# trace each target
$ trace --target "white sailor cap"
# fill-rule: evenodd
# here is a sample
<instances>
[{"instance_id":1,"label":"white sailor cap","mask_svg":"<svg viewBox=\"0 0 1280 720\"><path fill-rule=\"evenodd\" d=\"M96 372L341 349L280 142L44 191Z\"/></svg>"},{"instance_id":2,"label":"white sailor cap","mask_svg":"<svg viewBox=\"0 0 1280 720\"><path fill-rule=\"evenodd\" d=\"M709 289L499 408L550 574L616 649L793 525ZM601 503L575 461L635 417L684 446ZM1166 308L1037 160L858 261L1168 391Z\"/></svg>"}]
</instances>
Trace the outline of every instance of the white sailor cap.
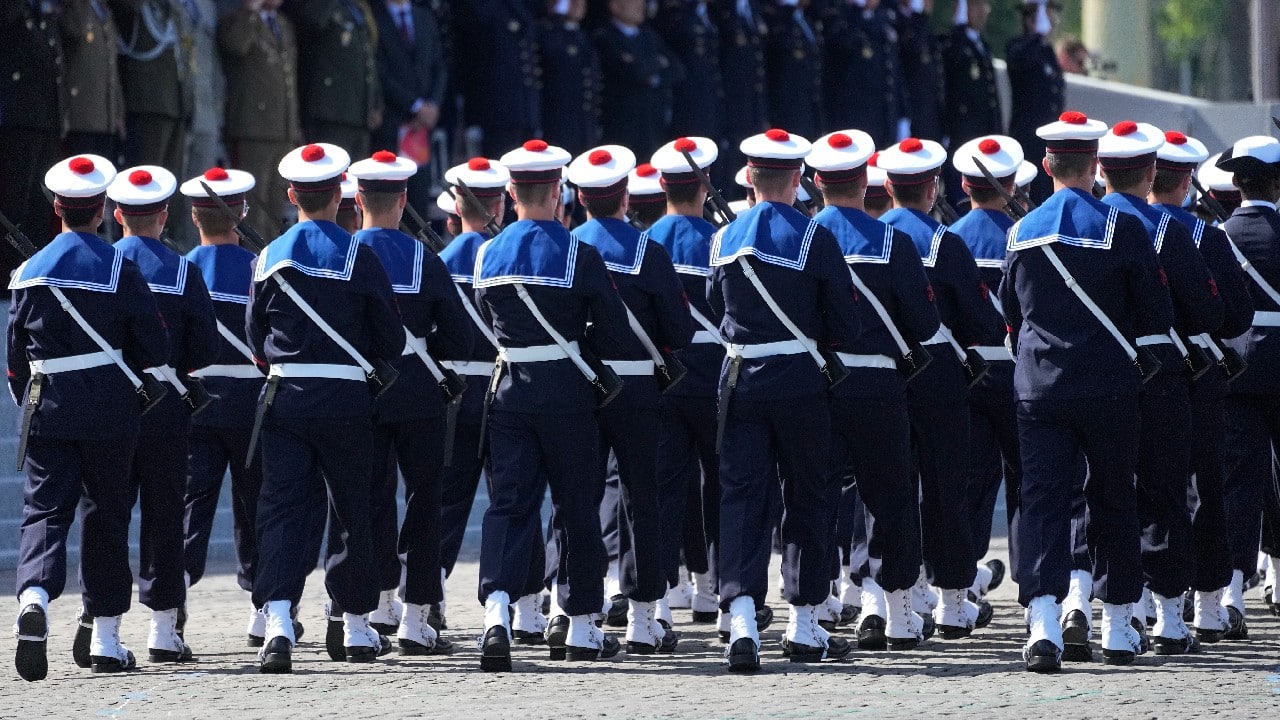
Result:
<instances>
[{"instance_id":1,"label":"white sailor cap","mask_svg":"<svg viewBox=\"0 0 1280 720\"><path fill-rule=\"evenodd\" d=\"M1209 191L1220 193L1233 192L1239 192L1234 183L1233 173L1220 169L1217 164L1222 154L1220 153L1211 156L1201 165L1196 173L1197 180Z\"/></svg>"},{"instance_id":2,"label":"white sailor cap","mask_svg":"<svg viewBox=\"0 0 1280 720\"><path fill-rule=\"evenodd\" d=\"M883 169L879 167L879 152L872 154L867 163L867 187L866 196L871 198L882 197L888 198L889 196L886 186L887 178L887 174Z\"/></svg>"},{"instance_id":3,"label":"white sailor cap","mask_svg":"<svg viewBox=\"0 0 1280 720\"><path fill-rule=\"evenodd\" d=\"M418 172L419 168L415 161L386 150L380 150L373 153L371 157L355 162L349 167L346 175L357 180L358 191L369 192L399 193L406 189L409 178Z\"/></svg>"},{"instance_id":4,"label":"white sailor cap","mask_svg":"<svg viewBox=\"0 0 1280 720\"><path fill-rule=\"evenodd\" d=\"M968 186L990 188L991 184L978 166L979 160L995 178L1005 184L1010 184L1024 160L1024 154L1021 145L1011 137L1000 135L989 135L973 139L960 146L952 156L952 166L964 176L963 182Z\"/></svg>"},{"instance_id":5,"label":"white sailor cap","mask_svg":"<svg viewBox=\"0 0 1280 720\"><path fill-rule=\"evenodd\" d=\"M126 215L149 215L159 212L167 207L168 200L177 189L177 181L173 174L163 167L151 165L141 165L121 171L107 188L107 196L116 203L122 213Z\"/></svg>"},{"instance_id":6,"label":"white sailor cap","mask_svg":"<svg viewBox=\"0 0 1280 720\"><path fill-rule=\"evenodd\" d=\"M850 182L857 180L864 175L862 171L868 160L875 152L874 141L868 133L854 128L830 133L821 137L814 142L812 150L806 160L806 164L815 169L818 179L827 184Z\"/></svg>"},{"instance_id":7,"label":"white sailor cap","mask_svg":"<svg viewBox=\"0 0 1280 720\"><path fill-rule=\"evenodd\" d=\"M890 182L903 185L920 184L931 181L938 176L938 170L945 162L948 156L945 150L938 142L910 137L880 152L878 158L878 166L888 174Z\"/></svg>"},{"instance_id":8,"label":"white sailor cap","mask_svg":"<svg viewBox=\"0 0 1280 720\"><path fill-rule=\"evenodd\" d=\"M501 195L511 181L511 174L505 166L498 162L484 157L473 157L465 163L452 167L445 172L444 180L451 185L465 184L470 191L478 198L485 197L491 198Z\"/></svg>"},{"instance_id":9,"label":"white sailor cap","mask_svg":"<svg viewBox=\"0 0 1280 720\"><path fill-rule=\"evenodd\" d=\"M811 143L802 137L777 128L773 128L765 132L745 138L739 145L740 151L747 156L747 165L752 166L769 168L790 169L798 168L811 150Z\"/></svg>"},{"instance_id":10,"label":"white sailor cap","mask_svg":"<svg viewBox=\"0 0 1280 720\"><path fill-rule=\"evenodd\" d=\"M202 184L206 185L219 197L229 204L242 201L242 196L255 187L256 181L252 174L245 171L218 167L211 167L201 175L183 182L179 189L182 194L192 199L191 204L195 207L218 207L217 203L207 195Z\"/></svg>"},{"instance_id":11,"label":"white sailor cap","mask_svg":"<svg viewBox=\"0 0 1280 720\"><path fill-rule=\"evenodd\" d=\"M1015 182L1016 186L1020 188L1026 187L1038 177L1039 173L1039 168L1034 164L1024 159L1020 164L1016 173Z\"/></svg>"},{"instance_id":12,"label":"white sailor cap","mask_svg":"<svg viewBox=\"0 0 1280 720\"><path fill-rule=\"evenodd\" d=\"M1053 153L1067 153L1071 152L1090 153L1096 152L1099 139L1109 131L1106 123L1088 118L1083 112L1069 110L1062 113L1057 121L1039 127L1036 131L1037 136L1046 141L1046 151Z\"/></svg>"},{"instance_id":13,"label":"white sailor cap","mask_svg":"<svg viewBox=\"0 0 1280 720\"><path fill-rule=\"evenodd\" d=\"M629 196L634 200L640 198L648 200L665 202L665 190L661 181L662 176L657 168L650 163L643 163L638 165L629 173L627 189Z\"/></svg>"},{"instance_id":14,"label":"white sailor cap","mask_svg":"<svg viewBox=\"0 0 1280 720\"><path fill-rule=\"evenodd\" d=\"M97 155L85 154L63 160L47 170L44 179L45 186L58 197L57 204L66 207L95 207L100 204L98 196L104 193L116 176L117 172L113 164L105 158ZM96 202L84 204L76 204L75 199L92 199Z\"/></svg>"},{"instance_id":15,"label":"white sailor cap","mask_svg":"<svg viewBox=\"0 0 1280 720\"><path fill-rule=\"evenodd\" d=\"M350 165L350 157L346 150L328 143L315 143L296 148L288 153L280 162L278 166L279 175L290 182L295 191L319 191L335 189L340 185L340 176Z\"/></svg>"},{"instance_id":16,"label":"white sailor cap","mask_svg":"<svg viewBox=\"0 0 1280 720\"><path fill-rule=\"evenodd\" d=\"M1097 152L1100 164L1104 169L1117 170L1140 168L1153 164L1158 150L1165 142L1164 132L1152 124L1125 120L1115 124L1099 141Z\"/></svg>"},{"instance_id":17,"label":"white sailor cap","mask_svg":"<svg viewBox=\"0 0 1280 720\"><path fill-rule=\"evenodd\" d=\"M564 178L563 168L571 161L571 155L563 148L552 146L540 139L533 139L526 142L520 147L506 153L498 160L510 173L512 184L560 182Z\"/></svg>"},{"instance_id":18,"label":"white sailor cap","mask_svg":"<svg viewBox=\"0 0 1280 720\"><path fill-rule=\"evenodd\" d=\"M438 208L448 215L459 215L455 199L445 192L441 192L437 197L435 203Z\"/></svg>"},{"instance_id":19,"label":"white sailor cap","mask_svg":"<svg viewBox=\"0 0 1280 720\"><path fill-rule=\"evenodd\" d=\"M752 189L752 186L749 179L747 171L748 171L748 166L744 166L735 173L734 180L736 184L743 188Z\"/></svg>"},{"instance_id":20,"label":"white sailor cap","mask_svg":"<svg viewBox=\"0 0 1280 720\"><path fill-rule=\"evenodd\" d=\"M343 204L354 204L354 199L359 190L359 184L357 179L349 173L343 173L340 177L340 185Z\"/></svg>"},{"instance_id":21,"label":"white sailor cap","mask_svg":"<svg viewBox=\"0 0 1280 720\"><path fill-rule=\"evenodd\" d=\"M1165 142L1157 152L1157 166L1163 169L1190 171L1209 157L1208 149L1202 142L1179 131L1170 130L1165 132Z\"/></svg>"},{"instance_id":22,"label":"white sailor cap","mask_svg":"<svg viewBox=\"0 0 1280 720\"><path fill-rule=\"evenodd\" d=\"M671 175L691 175L693 183L698 181L683 153L687 151L699 168L706 169L717 159L719 149L716 142L706 137L681 137L662 146L651 157L650 164L671 181Z\"/></svg>"},{"instance_id":23,"label":"white sailor cap","mask_svg":"<svg viewBox=\"0 0 1280 720\"><path fill-rule=\"evenodd\" d=\"M624 191L629 173L636 167L636 159L634 153L628 148L618 145L603 145L581 154L570 163L568 170L568 179L587 197L608 197Z\"/></svg>"},{"instance_id":24,"label":"white sailor cap","mask_svg":"<svg viewBox=\"0 0 1280 720\"><path fill-rule=\"evenodd\" d=\"M1280 171L1280 141L1268 136L1249 136L1236 141L1233 145L1223 152L1217 162L1217 167L1229 173L1260 174L1275 174Z\"/></svg>"}]
</instances>

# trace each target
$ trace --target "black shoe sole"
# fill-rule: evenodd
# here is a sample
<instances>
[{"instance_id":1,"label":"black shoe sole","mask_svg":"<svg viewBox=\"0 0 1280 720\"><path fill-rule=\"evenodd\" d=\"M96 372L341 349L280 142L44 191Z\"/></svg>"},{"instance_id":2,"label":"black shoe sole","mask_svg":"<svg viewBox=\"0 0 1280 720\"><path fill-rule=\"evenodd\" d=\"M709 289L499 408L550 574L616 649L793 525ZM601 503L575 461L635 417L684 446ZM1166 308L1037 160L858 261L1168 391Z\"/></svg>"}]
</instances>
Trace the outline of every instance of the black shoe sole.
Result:
<instances>
[{"instance_id":1,"label":"black shoe sole","mask_svg":"<svg viewBox=\"0 0 1280 720\"><path fill-rule=\"evenodd\" d=\"M15 666L20 677L29 682L44 680L47 676L48 669L47 654L47 640L18 640L15 656ZM21 615L18 622L18 631L19 635L38 636L44 637L47 632L47 617L41 612L32 611Z\"/></svg>"},{"instance_id":2,"label":"black shoe sole","mask_svg":"<svg viewBox=\"0 0 1280 720\"><path fill-rule=\"evenodd\" d=\"M984 564L992 573L992 578L988 585L987 592L988 594L1001 586L1005 577L1006 571L1005 563L998 559L993 559Z\"/></svg>"},{"instance_id":3,"label":"black shoe sole","mask_svg":"<svg viewBox=\"0 0 1280 720\"><path fill-rule=\"evenodd\" d=\"M547 643L545 636L540 632L518 630L514 630L513 635L514 643L520 645L542 645Z\"/></svg>"},{"instance_id":4,"label":"black shoe sole","mask_svg":"<svg viewBox=\"0 0 1280 720\"><path fill-rule=\"evenodd\" d=\"M651 655L656 653L658 649L657 646L645 643L628 641L626 645L628 655Z\"/></svg>"},{"instance_id":5,"label":"black shoe sole","mask_svg":"<svg viewBox=\"0 0 1280 720\"><path fill-rule=\"evenodd\" d=\"M857 645L860 650L881 651L887 649L890 643L883 629L876 628L858 632ZM912 642L916 642L913 637Z\"/></svg>"},{"instance_id":6,"label":"black shoe sole","mask_svg":"<svg viewBox=\"0 0 1280 720\"><path fill-rule=\"evenodd\" d=\"M714 623L718 621L718 612L712 611L691 611L692 622L696 624L703 624Z\"/></svg>"},{"instance_id":7,"label":"black shoe sole","mask_svg":"<svg viewBox=\"0 0 1280 720\"><path fill-rule=\"evenodd\" d=\"M481 656L481 670L485 672L512 672L512 667L511 659L509 654L486 654Z\"/></svg>"},{"instance_id":8,"label":"black shoe sole","mask_svg":"<svg viewBox=\"0 0 1280 720\"><path fill-rule=\"evenodd\" d=\"M257 636L250 634L247 637L247 646L251 648L259 648L263 646L265 642L265 638L262 636Z\"/></svg>"},{"instance_id":9,"label":"black shoe sole","mask_svg":"<svg viewBox=\"0 0 1280 720\"><path fill-rule=\"evenodd\" d=\"M590 661L607 660L617 655L621 649L621 644L606 638L601 648L587 648L572 646L565 646L565 661Z\"/></svg>"},{"instance_id":10,"label":"black shoe sole","mask_svg":"<svg viewBox=\"0 0 1280 720\"><path fill-rule=\"evenodd\" d=\"M1172 655L1197 654L1200 650L1199 641L1193 637L1185 638L1165 638L1156 636L1151 641L1151 646L1155 655L1167 656Z\"/></svg>"},{"instance_id":11,"label":"black shoe sole","mask_svg":"<svg viewBox=\"0 0 1280 720\"><path fill-rule=\"evenodd\" d=\"M375 661L379 655L380 648L360 646L352 646L350 647L344 647L345 661L349 663L369 663Z\"/></svg>"},{"instance_id":12,"label":"black shoe sole","mask_svg":"<svg viewBox=\"0 0 1280 720\"><path fill-rule=\"evenodd\" d=\"M916 649L921 643L915 638L904 639L886 638L886 642L884 647L878 649L883 649L891 651L907 651Z\"/></svg>"},{"instance_id":13,"label":"black shoe sole","mask_svg":"<svg viewBox=\"0 0 1280 720\"><path fill-rule=\"evenodd\" d=\"M454 644L443 638L438 637L435 645L430 647L411 640L397 639L398 652L399 656L440 656L451 655L455 649Z\"/></svg>"},{"instance_id":14,"label":"black shoe sole","mask_svg":"<svg viewBox=\"0 0 1280 720\"><path fill-rule=\"evenodd\" d=\"M728 671L734 673L753 673L760 670L760 662L758 650L752 641L747 638L742 638L737 642L743 644L735 650L732 646L728 658Z\"/></svg>"},{"instance_id":15,"label":"black shoe sole","mask_svg":"<svg viewBox=\"0 0 1280 720\"><path fill-rule=\"evenodd\" d=\"M1102 649L1104 665L1128 665L1133 663L1136 657L1135 653L1130 651Z\"/></svg>"},{"instance_id":16,"label":"black shoe sole","mask_svg":"<svg viewBox=\"0 0 1280 720\"><path fill-rule=\"evenodd\" d=\"M787 657L791 663L813 663L820 662L826 653L824 648L791 642L788 645L788 650Z\"/></svg>"},{"instance_id":17,"label":"black shoe sole","mask_svg":"<svg viewBox=\"0 0 1280 720\"><path fill-rule=\"evenodd\" d=\"M1055 673L1061 671L1061 662L1057 657L1051 656L1035 656L1027 659L1027 671L1038 673Z\"/></svg>"},{"instance_id":18,"label":"black shoe sole","mask_svg":"<svg viewBox=\"0 0 1280 720\"><path fill-rule=\"evenodd\" d=\"M973 628L955 626L937 625L936 628L940 637L945 640L955 640L969 637L972 633Z\"/></svg>"},{"instance_id":19,"label":"black shoe sole","mask_svg":"<svg viewBox=\"0 0 1280 720\"><path fill-rule=\"evenodd\" d=\"M74 664L78 667L84 669L89 669L92 663L90 658L91 650L92 627L86 627L80 624L78 619L72 647L72 656Z\"/></svg>"},{"instance_id":20,"label":"black shoe sole","mask_svg":"<svg viewBox=\"0 0 1280 720\"><path fill-rule=\"evenodd\" d=\"M260 673L265 674L289 674L292 672L291 653L269 653L262 658L259 669Z\"/></svg>"},{"instance_id":21,"label":"black shoe sole","mask_svg":"<svg viewBox=\"0 0 1280 720\"><path fill-rule=\"evenodd\" d=\"M335 621L331 619L326 621L326 630L325 643L326 651L331 660L338 662L342 662L346 660L344 629L342 620Z\"/></svg>"},{"instance_id":22,"label":"black shoe sole","mask_svg":"<svg viewBox=\"0 0 1280 720\"><path fill-rule=\"evenodd\" d=\"M136 662L131 664L125 664L118 659L113 657L91 656L91 671L94 673L118 673L136 670Z\"/></svg>"},{"instance_id":23,"label":"black shoe sole","mask_svg":"<svg viewBox=\"0 0 1280 720\"><path fill-rule=\"evenodd\" d=\"M148 655L149 661L155 663L181 663L194 662L195 658L189 648L183 651L175 651L152 649L148 648Z\"/></svg>"},{"instance_id":24,"label":"black shoe sole","mask_svg":"<svg viewBox=\"0 0 1280 720\"><path fill-rule=\"evenodd\" d=\"M1225 631L1211 630L1195 629L1196 637L1201 643L1208 644L1214 644L1221 641L1224 637Z\"/></svg>"}]
</instances>

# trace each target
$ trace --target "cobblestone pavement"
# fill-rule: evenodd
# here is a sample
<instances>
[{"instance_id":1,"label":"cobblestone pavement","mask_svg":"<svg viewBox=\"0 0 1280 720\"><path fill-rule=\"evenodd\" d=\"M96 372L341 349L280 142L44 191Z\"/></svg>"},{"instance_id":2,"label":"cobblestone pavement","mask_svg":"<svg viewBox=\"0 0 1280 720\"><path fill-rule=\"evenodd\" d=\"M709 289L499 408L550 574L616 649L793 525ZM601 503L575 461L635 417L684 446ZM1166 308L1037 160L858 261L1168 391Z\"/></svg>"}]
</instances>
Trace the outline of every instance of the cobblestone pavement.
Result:
<instances>
[{"instance_id":1,"label":"cobblestone pavement","mask_svg":"<svg viewBox=\"0 0 1280 720\"><path fill-rule=\"evenodd\" d=\"M992 594L997 616L992 626L963 641L934 641L906 655L857 651L845 662L806 666L789 664L779 654L777 641L786 617L785 604L770 594L779 621L765 633L764 670L755 676L729 676L712 626L689 624L688 610L674 612L682 641L675 656L634 658L621 654L612 663L572 664L547 660L545 648L515 648L515 673L498 675L481 673L474 642L483 613L473 597L478 566L462 563L449 585L448 635L460 649L449 658L390 659L369 666L331 663L321 647L322 572L311 576L302 610L307 633L294 655L293 676L260 676L244 637L248 600L230 574L211 575L192 591L187 637L199 657L195 664L163 667L146 663L146 613L138 605L125 619L123 639L143 660L140 671L121 675L93 675L72 665L70 651L76 596L66 596L51 607L50 672L47 682L27 684L8 666L0 675L0 718L89 717L246 719L264 717L335 718L579 718L914 717L931 716L1140 718L1197 716L1274 717L1280 707L1280 620L1265 613L1254 590L1249 592L1251 641L1213 646L1198 656L1165 659L1147 655L1129 669L1075 664L1056 677L1026 674L1020 659L1023 625L1010 582ZM0 645L6 664L13 657L14 639L7 632Z\"/></svg>"}]
</instances>

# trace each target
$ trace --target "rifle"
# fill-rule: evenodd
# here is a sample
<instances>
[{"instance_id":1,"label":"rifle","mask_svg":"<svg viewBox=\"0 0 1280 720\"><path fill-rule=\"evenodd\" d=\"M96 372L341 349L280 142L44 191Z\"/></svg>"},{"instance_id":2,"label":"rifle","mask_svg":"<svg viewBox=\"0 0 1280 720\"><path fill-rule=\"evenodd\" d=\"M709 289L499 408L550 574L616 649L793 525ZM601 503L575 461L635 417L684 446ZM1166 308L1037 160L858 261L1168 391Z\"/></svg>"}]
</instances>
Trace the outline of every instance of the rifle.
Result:
<instances>
[{"instance_id":1,"label":"rifle","mask_svg":"<svg viewBox=\"0 0 1280 720\"><path fill-rule=\"evenodd\" d=\"M934 207L939 213L941 222L946 225L954 224L959 218L959 214L945 197L943 189L939 187Z\"/></svg>"},{"instance_id":2,"label":"rifle","mask_svg":"<svg viewBox=\"0 0 1280 720\"><path fill-rule=\"evenodd\" d=\"M235 222L235 230L241 241L248 245L250 250L257 252L261 252L267 244L252 226L238 213L230 208L220 196L215 193L205 181L200 180L199 184L206 193L227 216Z\"/></svg>"},{"instance_id":3,"label":"rifle","mask_svg":"<svg viewBox=\"0 0 1280 720\"><path fill-rule=\"evenodd\" d=\"M1201 184L1193 171L1190 176L1192 185L1199 194L1201 203L1221 222L1225 222L1229 216L1225 209L1217 199L1211 196L1207 190Z\"/></svg>"},{"instance_id":4,"label":"rifle","mask_svg":"<svg viewBox=\"0 0 1280 720\"><path fill-rule=\"evenodd\" d=\"M825 202L823 196L812 179L802 173L800 177L800 184L806 191L819 210L825 206Z\"/></svg>"},{"instance_id":5,"label":"rifle","mask_svg":"<svg viewBox=\"0 0 1280 720\"><path fill-rule=\"evenodd\" d=\"M475 207L482 210L484 207L465 183L461 179L455 180L455 186L463 195L467 202L471 203ZM485 229L491 236L495 236L502 230L496 218L490 215L485 219ZM457 202L458 198L450 191L446 189Z\"/></svg>"},{"instance_id":6,"label":"rifle","mask_svg":"<svg viewBox=\"0 0 1280 720\"><path fill-rule=\"evenodd\" d=\"M414 236L430 249L437 253L441 252L446 246L445 242L434 230L429 224L416 210L411 204L406 203L405 208L411 219L418 225L419 229Z\"/></svg>"},{"instance_id":7,"label":"rifle","mask_svg":"<svg viewBox=\"0 0 1280 720\"><path fill-rule=\"evenodd\" d=\"M979 170L987 181L995 188L1004 200L1010 215L1015 219L1020 219L1026 216L1026 212L1017 201L990 171L980 159L974 157L973 160Z\"/></svg>"},{"instance_id":8,"label":"rifle","mask_svg":"<svg viewBox=\"0 0 1280 720\"><path fill-rule=\"evenodd\" d=\"M696 162L689 151L683 149L681 153L707 193L723 220L724 225L736 219L736 215L729 206L717 188L712 184L708 175Z\"/></svg>"}]
</instances>

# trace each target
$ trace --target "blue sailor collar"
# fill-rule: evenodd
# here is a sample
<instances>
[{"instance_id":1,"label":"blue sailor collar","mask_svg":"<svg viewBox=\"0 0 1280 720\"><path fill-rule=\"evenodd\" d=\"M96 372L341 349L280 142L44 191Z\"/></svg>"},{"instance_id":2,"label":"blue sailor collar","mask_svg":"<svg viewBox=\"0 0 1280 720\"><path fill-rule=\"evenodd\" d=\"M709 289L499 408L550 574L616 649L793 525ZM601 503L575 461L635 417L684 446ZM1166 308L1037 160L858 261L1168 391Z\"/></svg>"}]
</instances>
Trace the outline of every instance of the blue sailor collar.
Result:
<instances>
[{"instance_id":1,"label":"blue sailor collar","mask_svg":"<svg viewBox=\"0 0 1280 720\"><path fill-rule=\"evenodd\" d=\"M138 266L151 291L155 293L180 295L184 292L187 274L188 262L181 256L171 250L160 241L149 237L129 236L121 239L114 245L125 257L135 262Z\"/></svg>"},{"instance_id":2,"label":"blue sailor collar","mask_svg":"<svg viewBox=\"0 0 1280 720\"><path fill-rule=\"evenodd\" d=\"M715 231L715 227L702 218L680 215L666 215L654 223L644 234L648 239L661 245L668 251L675 269L678 273L704 277L709 274L710 264L710 240Z\"/></svg>"},{"instance_id":3,"label":"blue sailor collar","mask_svg":"<svg viewBox=\"0 0 1280 720\"><path fill-rule=\"evenodd\" d=\"M949 228L940 223L926 213L908 208L894 208L881 217L881 221L909 235L915 244L923 264L927 268L935 267L942 240Z\"/></svg>"},{"instance_id":4,"label":"blue sailor collar","mask_svg":"<svg viewBox=\"0 0 1280 720\"><path fill-rule=\"evenodd\" d=\"M1056 192L1037 208L1015 223L1009 231L1007 251L1018 251L1055 242L1087 249L1110 249L1113 240L1116 221L1120 211L1097 200L1081 189L1068 188Z\"/></svg>"},{"instance_id":5,"label":"blue sailor collar","mask_svg":"<svg viewBox=\"0 0 1280 720\"><path fill-rule=\"evenodd\" d=\"M487 234L478 232L467 232L454 237L439 254L449 271L453 280L459 283L474 284L474 277L476 256L481 245L490 239Z\"/></svg>"},{"instance_id":6,"label":"blue sailor collar","mask_svg":"<svg viewBox=\"0 0 1280 720\"><path fill-rule=\"evenodd\" d=\"M185 258L195 265L200 271L212 300L242 304L248 304L248 294L252 279L255 256L250 252L235 244L199 246L188 253Z\"/></svg>"},{"instance_id":7,"label":"blue sailor collar","mask_svg":"<svg viewBox=\"0 0 1280 720\"><path fill-rule=\"evenodd\" d=\"M579 242L557 221L522 220L509 225L491 240L481 245L477 253L473 283L476 288L518 283L565 288L572 288Z\"/></svg>"},{"instance_id":8,"label":"blue sailor collar","mask_svg":"<svg viewBox=\"0 0 1280 720\"><path fill-rule=\"evenodd\" d=\"M1167 213L1180 222L1190 231L1197 249L1200 245L1207 223L1179 206L1161 203L1152 206Z\"/></svg>"},{"instance_id":9,"label":"blue sailor collar","mask_svg":"<svg viewBox=\"0 0 1280 720\"><path fill-rule=\"evenodd\" d=\"M1008 231L1014 224L1013 219L1003 212L978 208L970 211L951 226L950 230L962 238L971 251L977 265L984 268L1002 268L1005 256Z\"/></svg>"},{"instance_id":10,"label":"blue sailor collar","mask_svg":"<svg viewBox=\"0 0 1280 720\"><path fill-rule=\"evenodd\" d=\"M95 235L87 233L65 232L58 235L46 246L17 268L10 279L9 290L37 286L45 286L111 293L116 292L124 256L119 250Z\"/></svg>"},{"instance_id":11,"label":"blue sailor collar","mask_svg":"<svg viewBox=\"0 0 1280 720\"><path fill-rule=\"evenodd\" d=\"M393 291L399 294L414 294L420 291L422 283L422 268L425 248L422 243L396 229L377 228L359 231L353 236L355 240L372 248L380 260L390 280Z\"/></svg>"},{"instance_id":12,"label":"blue sailor collar","mask_svg":"<svg viewBox=\"0 0 1280 720\"><path fill-rule=\"evenodd\" d=\"M710 253L710 265L714 267L734 262L740 256L752 255L763 262L800 271L804 268L813 236L819 225L787 205L774 202L759 202L738 216L736 220L719 230L713 235Z\"/></svg>"},{"instance_id":13,"label":"blue sailor collar","mask_svg":"<svg viewBox=\"0 0 1280 720\"><path fill-rule=\"evenodd\" d=\"M815 221L833 232L847 263L887 264L890 260L894 233L894 227L873 218L861 210L829 205L816 215Z\"/></svg>"},{"instance_id":14,"label":"blue sailor collar","mask_svg":"<svg viewBox=\"0 0 1280 720\"><path fill-rule=\"evenodd\" d=\"M293 226L266 247L259 255L255 270L254 282L262 281L284 267L291 267L309 276L347 281L351 277L357 252L360 244L335 223L321 220L301 222Z\"/></svg>"},{"instance_id":15,"label":"blue sailor collar","mask_svg":"<svg viewBox=\"0 0 1280 720\"><path fill-rule=\"evenodd\" d=\"M642 266L648 238L626 222L615 218L594 218L577 228L571 233L575 238L596 248L601 255L608 270L629 275L639 275Z\"/></svg>"},{"instance_id":16,"label":"blue sailor collar","mask_svg":"<svg viewBox=\"0 0 1280 720\"><path fill-rule=\"evenodd\" d=\"M1174 219L1170 214L1152 206L1143 199L1126 193L1110 193L1102 198L1102 202L1128 214L1138 217L1142 222L1153 242L1154 247L1157 254L1161 251L1169 223Z\"/></svg>"}]
</instances>

